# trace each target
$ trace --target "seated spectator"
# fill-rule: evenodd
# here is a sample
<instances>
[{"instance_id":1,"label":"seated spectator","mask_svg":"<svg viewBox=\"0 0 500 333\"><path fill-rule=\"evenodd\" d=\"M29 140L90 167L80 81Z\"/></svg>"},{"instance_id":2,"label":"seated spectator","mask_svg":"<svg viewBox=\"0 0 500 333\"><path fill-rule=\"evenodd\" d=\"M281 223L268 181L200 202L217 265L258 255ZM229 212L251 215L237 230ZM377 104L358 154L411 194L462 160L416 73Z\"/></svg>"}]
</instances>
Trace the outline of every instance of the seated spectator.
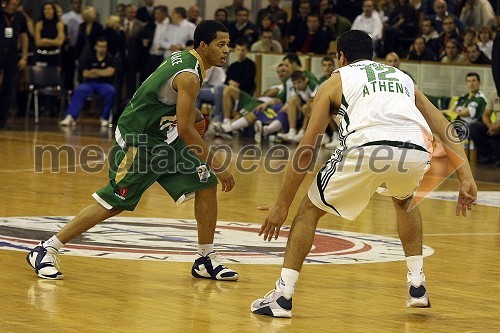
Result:
<instances>
[{"instance_id":1,"label":"seated spectator","mask_svg":"<svg viewBox=\"0 0 500 333\"><path fill-rule=\"evenodd\" d=\"M278 137L284 141L289 142L299 143L305 133L305 129L307 126L307 121L310 115L312 98L317 86L317 81L310 81L306 73L300 70L295 70L291 75L289 79L292 83L293 90L293 94L287 94L287 91L282 91L278 97L271 100L256 107L256 109L260 111L265 109L272 105L280 103L285 103L278 112L286 112L289 125L289 129L287 133L279 133ZM297 133L298 121L300 118L304 118L304 120L301 128Z\"/></svg>"},{"instance_id":2,"label":"seated spectator","mask_svg":"<svg viewBox=\"0 0 500 333\"><path fill-rule=\"evenodd\" d=\"M107 127L109 124L110 113L115 99L116 91L112 83L115 72L115 60L107 51L107 41L101 37L97 39L95 46L95 52L84 63L80 64L83 74L84 81L75 89L73 97L67 111L67 116L58 124L62 126L74 126L86 99L96 93L103 97L103 102L102 113L100 121L102 127Z\"/></svg>"},{"instance_id":3,"label":"seated spectator","mask_svg":"<svg viewBox=\"0 0 500 333\"><path fill-rule=\"evenodd\" d=\"M477 43L476 38L476 32L474 29L470 28L468 28L465 33L464 36L463 40L462 49L463 52L467 52L467 48L470 46L474 45Z\"/></svg>"},{"instance_id":4,"label":"seated spectator","mask_svg":"<svg viewBox=\"0 0 500 333\"><path fill-rule=\"evenodd\" d=\"M482 117L482 122L477 122L470 125L470 137L473 141L477 150L477 164L484 164L495 163L496 167L500 167L500 99L496 91L493 91L489 96L485 110ZM494 112L495 116L495 122L492 124L491 117Z\"/></svg>"},{"instance_id":5,"label":"seated spectator","mask_svg":"<svg viewBox=\"0 0 500 333\"><path fill-rule=\"evenodd\" d=\"M234 52L237 60L230 65L227 71L226 84L232 86L237 87L251 95L254 93L256 86L255 80L256 72L256 64L250 59L247 56L249 49L247 40L243 38L236 41Z\"/></svg>"},{"instance_id":6,"label":"seated spectator","mask_svg":"<svg viewBox=\"0 0 500 333\"><path fill-rule=\"evenodd\" d=\"M219 86L223 86L226 79L226 74L224 70L220 67L213 66L206 71L206 75L201 86L200 91L197 97L196 102L196 107L201 110L202 103L207 103L214 104L215 102L216 88Z\"/></svg>"},{"instance_id":7,"label":"seated spectator","mask_svg":"<svg viewBox=\"0 0 500 333\"><path fill-rule=\"evenodd\" d=\"M417 14L413 5L409 3L409 0L399 0L399 4L395 6L394 10L391 14L387 23L384 24L383 41L383 49L380 56L384 56L390 52L406 52L408 49L401 49L402 44L399 40L403 39L407 39L415 36L418 25Z\"/></svg>"},{"instance_id":8,"label":"seated spectator","mask_svg":"<svg viewBox=\"0 0 500 333\"><path fill-rule=\"evenodd\" d=\"M382 38L382 34L383 24L381 19L377 12L374 9L374 5L373 0L365 0L363 3L363 13L357 16L354 21L352 25L351 29L361 30L369 34L372 39L374 44L380 39Z\"/></svg>"},{"instance_id":9,"label":"seated spectator","mask_svg":"<svg viewBox=\"0 0 500 333\"><path fill-rule=\"evenodd\" d=\"M348 18L339 15L331 8L329 8L324 11L323 21L324 19L324 24L327 34L329 41L336 40L342 33L351 29L352 23Z\"/></svg>"},{"instance_id":10,"label":"seated spectator","mask_svg":"<svg viewBox=\"0 0 500 333\"><path fill-rule=\"evenodd\" d=\"M442 59L441 61L442 63L446 63L458 65L464 65L468 64L468 60L467 59L459 50L459 46L458 42L454 39L450 39L446 44L445 49L445 55Z\"/></svg>"},{"instance_id":11,"label":"seated spectator","mask_svg":"<svg viewBox=\"0 0 500 333\"><path fill-rule=\"evenodd\" d=\"M491 64L491 62L489 58L480 50L478 45L477 44L473 44L467 48L467 57L470 64Z\"/></svg>"},{"instance_id":12,"label":"seated spectator","mask_svg":"<svg viewBox=\"0 0 500 333\"><path fill-rule=\"evenodd\" d=\"M288 16L287 12L279 7L280 0L268 0L270 5L258 11L257 16L257 22L261 22L261 17L267 14L270 14L274 22L280 30L282 39L283 38L286 36L287 30ZM279 41L282 43L283 39Z\"/></svg>"},{"instance_id":13,"label":"seated spectator","mask_svg":"<svg viewBox=\"0 0 500 333\"><path fill-rule=\"evenodd\" d=\"M279 28L274 22L272 17L271 14L265 14L260 17L260 21L257 21L258 26L260 35L263 30L267 29L271 30L273 39L281 42L282 37L281 32Z\"/></svg>"},{"instance_id":14,"label":"seated spectator","mask_svg":"<svg viewBox=\"0 0 500 333\"><path fill-rule=\"evenodd\" d=\"M441 58L445 55L445 47L447 42L452 39L458 43L459 51L461 51L461 47L463 40L463 38L456 27L455 23L452 18L453 17L449 16L444 18L443 23L443 30L440 35L436 42L437 43L436 47L438 48L438 52L437 56Z\"/></svg>"},{"instance_id":15,"label":"seated spectator","mask_svg":"<svg viewBox=\"0 0 500 333\"><path fill-rule=\"evenodd\" d=\"M272 35L272 31L269 29L264 29L261 33L260 40L255 43L251 46L251 51L253 52L276 53L282 53L283 49L282 50L282 45L276 40L273 39Z\"/></svg>"},{"instance_id":16,"label":"seated spectator","mask_svg":"<svg viewBox=\"0 0 500 333\"><path fill-rule=\"evenodd\" d=\"M228 15L227 11L223 8L219 8L215 11L214 18L217 22L218 21L223 24L227 27L229 23L228 19Z\"/></svg>"},{"instance_id":17,"label":"seated spectator","mask_svg":"<svg viewBox=\"0 0 500 333\"><path fill-rule=\"evenodd\" d=\"M302 33L298 33L294 41L290 46L290 50L297 52L306 53L322 54L326 54L327 50L329 46L329 42L327 34L322 28L320 19L318 14L312 13L307 16L307 30Z\"/></svg>"},{"instance_id":18,"label":"seated spectator","mask_svg":"<svg viewBox=\"0 0 500 333\"><path fill-rule=\"evenodd\" d=\"M244 8L244 0L233 0L233 4L231 5L225 6L224 9L226 11L227 15L227 20L230 22L237 20L237 13L240 9Z\"/></svg>"},{"instance_id":19,"label":"seated spectator","mask_svg":"<svg viewBox=\"0 0 500 333\"><path fill-rule=\"evenodd\" d=\"M435 13L433 8L435 1L436 0L420 0L421 3L419 11L421 12L424 17L432 17ZM458 15L458 11L457 0L446 0L447 9L450 13L454 15Z\"/></svg>"},{"instance_id":20,"label":"seated spectator","mask_svg":"<svg viewBox=\"0 0 500 333\"><path fill-rule=\"evenodd\" d=\"M290 45L294 43L297 35L298 34L304 33L304 31L307 31L307 17L311 11L311 5L309 0L300 0L299 5L298 12L294 13L290 22L288 25L288 44Z\"/></svg>"},{"instance_id":21,"label":"seated spectator","mask_svg":"<svg viewBox=\"0 0 500 333\"><path fill-rule=\"evenodd\" d=\"M465 137L466 131L463 127L463 122L468 126L474 123L482 121L482 116L484 112L486 104L486 98L480 89L480 78L478 74L474 72L471 72L466 75L466 83L468 92L460 97L448 111L445 111L445 115L449 116L453 120L454 126L461 140L468 139ZM459 124L461 120L462 124Z\"/></svg>"},{"instance_id":22,"label":"seated spectator","mask_svg":"<svg viewBox=\"0 0 500 333\"><path fill-rule=\"evenodd\" d=\"M423 37L417 37L414 42L410 51L407 58L408 60L419 61L437 61L437 59L435 55L431 50L427 49L425 41Z\"/></svg>"},{"instance_id":23,"label":"seated spectator","mask_svg":"<svg viewBox=\"0 0 500 333\"><path fill-rule=\"evenodd\" d=\"M448 12L447 3L443 0L435 0L434 4L433 9L435 13L435 16L431 16L432 21L433 20L436 31L440 34L443 30L443 22L445 17L450 16L453 20L460 33L462 33L465 31L466 27L464 24L454 13Z\"/></svg>"},{"instance_id":24,"label":"seated spectator","mask_svg":"<svg viewBox=\"0 0 500 333\"><path fill-rule=\"evenodd\" d=\"M200 10L199 6L195 5L193 5L189 7L187 11L187 20L192 23L196 25L198 25L203 19L200 15Z\"/></svg>"},{"instance_id":25,"label":"seated spectator","mask_svg":"<svg viewBox=\"0 0 500 333\"><path fill-rule=\"evenodd\" d=\"M240 130L255 124L258 120L261 123L253 128L256 132L255 141L260 144L262 138L283 129L288 130L288 120L286 114L278 111L283 107L281 103L274 105L263 110L256 110L257 106L268 101L273 97L276 97L283 89L284 85L290 74L286 65L280 63L277 68L277 73L280 80L281 84L271 86L258 98L254 98L243 91L235 87L227 86L224 89L224 114L228 115L232 112L236 111L241 117L229 123L224 124L214 123L214 130L217 136L227 139L232 139L232 132Z\"/></svg>"},{"instance_id":26,"label":"seated spectator","mask_svg":"<svg viewBox=\"0 0 500 333\"><path fill-rule=\"evenodd\" d=\"M223 103L224 99L224 91L227 85L236 88L245 92L252 96L256 87L255 79L256 71L256 65L251 59L247 58L248 48L248 44L246 39L242 38L236 42L236 45L234 52L237 60L231 64L227 70L225 84L215 87L215 94L214 98L215 110L214 120L218 122L222 121L225 124L229 124L231 117L231 111L225 111Z\"/></svg>"},{"instance_id":27,"label":"seated spectator","mask_svg":"<svg viewBox=\"0 0 500 333\"><path fill-rule=\"evenodd\" d=\"M235 47L236 40L243 38L247 40L248 45L252 44L258 40L258 27L253 23L249 21L249 10L245 8L241 8L237 10L236 16L236 20L228 24L228 28L230 37L230 47Z\"/></svg>"},{"instance_id":28,"label":"seated spectator","mask_svg":"<svg viewBox=\"0 0 500 333\"><path fill-rule=\"evenodd\" d=\"M460 20L468 27L475 28L478 32L482 27L486 27L492 30L496 28L496 20L495 13L492 6L488 0L466 0L465 4L462 9L460 16Z\"/></svg>"},{"instance_id":29,"label":"seated spectator","mask_svg":"<svg viewBox=\"0 0 500 333\"><path fill-rule=\"evenodd\" d=\"M478 37L479 40L477 44L483 53L491 60L492 56L493 40L493 35L491 30L487 27L484 27L479 30Z\"/></svg>"},{"instance_id":30,"label":"seated spectator","mask_svg":"<svg viewBox=\"0 0 500 333\"><path fill-rule=\"evenodd\" d=\"M427 18L423 20L421 25L420 26L420 30L422 30L422 35L421 35L424 40L426 45L428 45L434 40L438 38L439 38L439 34L434 26L434 22L431 19Z\"/></svg>"},{"instance_id":31,"label":"seated spectator","mask_svg":"<svg viewBox=\"0 0 500 333\"><path fill-rule=\"evenodd\" d=\"M329 79L331 75L335 69L335 63L333 58L328 56L322 58L321 65L321 69L323 73L323 77L322 75L318 80L318 84L320 85L328 79Z\"/></svg>"}]
</instances>

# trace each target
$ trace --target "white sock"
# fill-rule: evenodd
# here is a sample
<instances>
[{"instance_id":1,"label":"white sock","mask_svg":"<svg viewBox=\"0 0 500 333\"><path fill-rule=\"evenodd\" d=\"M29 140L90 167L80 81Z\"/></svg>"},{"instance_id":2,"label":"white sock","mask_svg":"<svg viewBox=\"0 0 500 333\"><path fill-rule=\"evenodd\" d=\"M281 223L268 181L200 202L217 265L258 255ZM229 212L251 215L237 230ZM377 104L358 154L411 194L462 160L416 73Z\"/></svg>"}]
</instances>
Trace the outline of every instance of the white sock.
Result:
<instances>
[{"instance_id":1,"label":"white sock","mask_svg":"<svg viewBox=\"0 0 500 333\"><path fill-rule=\"evenodd\" d=\"M282 123L278 120L273 120L268 126L264 126L263 129L263 135L269 135L269 134L277 132L282 129Z\"/></svg>"},{"instance_id":2,"label":"white sock","mask_svg":"<svg viewBox=\"0 0 500 333\"><path fill-rule=\"evenodd\" d=\"M297 130L294 128L290 128L288 133L291 135L295 135L297 134Z\"/></svg>"},{"instance_id":3,"label":"white sock","mask_svg":"<svg viewBox=\"0 0 500 333\"><path fill-rule=\"evenodd\" d=\"M299 272L291 269L286 268L282 268L281 273L280 279L276 282L280 290L283 291L285 298L289 299L293 297L292 296L294 292L295 285L297 281L299 276Z\"/></svg>"},{"instance_id":4,"label":"white sock","mask_svg":"<svg viewBox=\"0 0 500 333\"><path fill-rule=\"evenodd\" d=\"M237 119L232 123L231 124L231 129L232 131L236 131L249 126L249 124L246 118L242 117Z\"/></svg>"},{"instance_id":5,"label":"white sock","mask_svg":"<svg viewBox=\"0 0 500 333\"><path fill-rule=\"evenodd\" d=\"M206 256L210 253L213 252L213 243L211 244L198 244L198 249L197 253L201 256Z\"/></svg>"},{"instance_id":6,"label":"white sock","mask_svg":"<svg viewBox=\"0 0 500 333\"><path fill-rule=\"evenodd\" d=\"M230 119L228 118L224 118L223 120L223 124L228 124L229 126L230 122Z\"/></svg>"},{"instance_id":7,"label":"white sock","mask_svg":"<svg viewBox=\"0 0 500 333\"><path fill-rule=\"evenodd\" d=\"M58 252L64 245L64 244L60 242L58 238L55 235L43 243L43 246L44 248L51 247L57 250Z\"/></svg>"},{"instance_id":8,"label":"white sock","mask_svg":"<svg viewBox=\"0 0 500 333\"><path fill-rule=\"evenodd\" d=\"M408 270L408 282L410 282L417 287L420 286L424 279L423 268L423 256L421 255L418 255L414 256L406 257L407 266Z\"/></svg>"}]
</instances>

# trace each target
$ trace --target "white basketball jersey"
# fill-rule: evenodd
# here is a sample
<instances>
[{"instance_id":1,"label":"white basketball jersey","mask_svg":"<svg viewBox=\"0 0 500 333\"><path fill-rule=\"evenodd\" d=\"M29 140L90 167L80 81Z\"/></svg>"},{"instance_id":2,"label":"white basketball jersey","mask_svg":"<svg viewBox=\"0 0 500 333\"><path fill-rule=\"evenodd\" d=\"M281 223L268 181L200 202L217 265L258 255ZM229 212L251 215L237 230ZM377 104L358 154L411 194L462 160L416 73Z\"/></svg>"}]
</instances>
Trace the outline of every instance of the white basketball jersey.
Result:
<instances>
[{"instance_id":1,"label":"white basketball jersey","mask_svg":"<svg viewBox=\"0 0 500 333\"><path fill-rule=\"evenodd\" d=\"M425 147L428 140L432 140L432 133L423 116L417 108L415 102L414 84L411 78L397 68L368 60L363 60L338 69L341 77L343 94L341 106L336 120L339 124L340 138L348 148L358 146L371 142L384 140L410 142Z\"/></svg>"}]
</instances>

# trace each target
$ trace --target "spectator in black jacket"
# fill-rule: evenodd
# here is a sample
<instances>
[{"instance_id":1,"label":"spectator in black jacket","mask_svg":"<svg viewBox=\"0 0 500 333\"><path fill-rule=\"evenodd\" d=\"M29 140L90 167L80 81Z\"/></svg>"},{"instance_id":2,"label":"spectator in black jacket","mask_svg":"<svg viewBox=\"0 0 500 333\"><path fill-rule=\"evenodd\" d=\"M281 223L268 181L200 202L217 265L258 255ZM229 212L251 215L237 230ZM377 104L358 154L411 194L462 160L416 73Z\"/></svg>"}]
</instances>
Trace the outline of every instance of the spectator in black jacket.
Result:
<instances>
[{"instance_id":1,"label":"spectator in black jacket","mask_svg":"<svg viewBox=\"0 0 500 333\"><path fill-rule=\"evenodd\" d=\"M154 0L144 0L145 6L139 8L137 12L137 19L145 23L154 22Z\"/></svg>"},{"instance_id":2,"label":"spectator in black jacket","mask_svg":"<svg viewBox=\"0 0 500 333\"><path fill-rule=\"evenodd\" d=\"M241 8L237 10L236 17L236 21L229 23L228 27L230 38L230 47L234 47L237 40L243 38L248 41L248 45L252 44L258 40L258 29L257 25L249 21L249 10L245 8Z\"/></svg>"},{"instance_id":3,"label":"spectator in black jacket","mask_svg":"<svg viewBox=\"0 0 500 333\"><path fill-rule=\"evenodd\" d=\"M421 61L437 61L436 55L430 50L427 47L424 38L420 36L415 39L412 48L409 53L408 56L408 60Z\"/></svg>"},{"instance_id":4,"label":"spectator in black jacket","mask_svg":"<svg viewBox=\"0 0 500 333\"><path fill-rule=\"evenodd\" d=\"M467 47L467 51L466 55L468 59L471 64L491 64L491 62L489 58L485 55L483 51L480 50L478 45L475 43Z\"/></svg>"},{"instance_id":5,"label":"spectator in black jacket","mask_svg":"<svg viewBox=\"0 0 500 333\"><path fill-rule=\"evenodd\" d=\"M319 14L314 13L307 15L307 30L303 33L297 34L295 39L290 48L294 52L310 53L321 54L326 54L329 44L328 36L326 32L322 27L320 19Z\"/></svg>"}]
</instances>

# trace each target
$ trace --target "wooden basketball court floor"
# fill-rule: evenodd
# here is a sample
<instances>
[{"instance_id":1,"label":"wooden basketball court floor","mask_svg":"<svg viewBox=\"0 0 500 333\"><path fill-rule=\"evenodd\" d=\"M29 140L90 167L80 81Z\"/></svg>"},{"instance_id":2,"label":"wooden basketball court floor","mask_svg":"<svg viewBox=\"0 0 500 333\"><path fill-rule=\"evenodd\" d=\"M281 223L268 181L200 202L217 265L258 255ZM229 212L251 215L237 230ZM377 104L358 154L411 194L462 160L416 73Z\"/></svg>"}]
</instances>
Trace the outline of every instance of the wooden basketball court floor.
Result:
<instances>
[{"instance_id":1,"label":"wooden basketball court floor","mask_svg":"<svg viewBox=\"0 0 500 333\"><path fill-rule=\"evenodd\" d=\"M249 310L250 303L271 289L280 271L280 264L228 264L240 273L240 280L234 283L195 279L190 276L191 263L185 262L123 260L61 255L61 265L65 278L59 281L40 280L25 262L26 251L13 251L0 247L0 332L373 332L500 332L500 260L500 210L499 206L477 205L467 218L454 217L454 202L426 198L419 206L424 220L424 244L433 248L436 253L426 258L424 264L432 306L428 309L409 309L405 308L406 286L404 261L344 265L332 264L304 265L294 297L292 320L252 315ZM90 194L107 182L107 168L91 176L78 167L73 174L62 169L59 173L50 173L51 163L44 163L44 173L34 173L34 145L73 145L78 152L85 146L96 145L108 150L112 143L112 131L100 131L95 121L79 124L75 131L62 131L46 119L38 128L23 122L13 123L14 130L1 132L0 183L1 188L0 219L22 216L72 216L83 207L94 202ZM264 171L262 161L255 172L248 174L238 172L232 162L236 185L231 193L219 193L219 221L247 221L258 227L266 215L256 210L257 205L273 203L285 174L270 174ZM397 238L395 216L390 199L376 194L365 211L354 223L329 215L320 220L319 229L346 231ZM193 203L187 203L177 207L158 185L154 185L145 195L134 213L122 213L124 217L143 217L193 219ZM500 171L492 166L477 167L474 162L473 167L480 191L500 191ZM311 173L299 191L286 224L288 225L313 178ZM458 187L458 181L452 176L439 186L438 191L455 191ZM247 141L240 139L229 144L235 152ZM264 241L255 234L254 243L265 247ZM323 163L329 152L321 152L318 161Z\"/></svg>"}]
</instances>

